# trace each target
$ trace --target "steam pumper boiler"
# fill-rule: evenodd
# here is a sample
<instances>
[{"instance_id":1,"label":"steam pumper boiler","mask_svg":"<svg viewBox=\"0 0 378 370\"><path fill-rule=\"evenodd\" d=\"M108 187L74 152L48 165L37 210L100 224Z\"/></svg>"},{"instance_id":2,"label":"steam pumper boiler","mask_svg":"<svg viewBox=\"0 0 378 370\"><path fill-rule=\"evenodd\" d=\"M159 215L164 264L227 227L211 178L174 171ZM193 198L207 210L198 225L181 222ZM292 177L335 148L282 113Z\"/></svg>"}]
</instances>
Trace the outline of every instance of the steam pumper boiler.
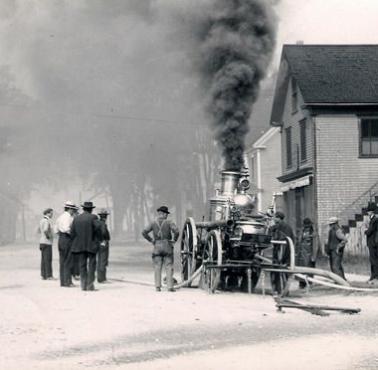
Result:
<instances>
[{"instance_id":1,"label":"steam pumper boiler","mask_svg":"<svg viewBox=\"0 0 378 370\"><path fill-rule=\"evenodd\" d=\"M268 221L266 215L256 212L256 197L248 192L250 185L248 170L236 171L225 170L220 172L221 178L221 187L210 201L208 221L197 222L192 218L187 218L182 233L181 248L182 280L189 280L202 265L200 286L211 291L218 289L232 289L236 288L253 290L259 280L261 260L255 257L262 255L264 249L270 246L270 237L268 233Z\"/></svg>"}]
</instances>

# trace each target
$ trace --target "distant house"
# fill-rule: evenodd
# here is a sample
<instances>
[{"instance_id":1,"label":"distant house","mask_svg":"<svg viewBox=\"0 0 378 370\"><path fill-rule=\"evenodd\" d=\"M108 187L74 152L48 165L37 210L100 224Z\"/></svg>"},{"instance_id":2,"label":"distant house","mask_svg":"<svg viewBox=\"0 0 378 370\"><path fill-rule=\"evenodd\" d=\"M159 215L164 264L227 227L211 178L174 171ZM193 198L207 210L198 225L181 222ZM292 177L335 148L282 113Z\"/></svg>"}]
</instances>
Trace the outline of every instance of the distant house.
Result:
<instances>
[{"instance_id":1,"label":"distant house","mask_svg":"<svg viewBox=\"0 0 378 370\"><path fill-rule=\"evenodd\" d=\"M288 221L294 228L299 228L304 217L309 217L315 221L324 238L328 217L337 215L348 232L362 219L367 202L378 194L378 45L285 45L283 48L271 116L271 125L282 129L282 152L281 173L279 177Z\"/></svg>"},{"instance_id":2,"label":"distant house","mask_svg":"<svg viewBox=\"0 0 378 370\"><path fill-rule=\"evenodd\" d=\"M263 134L256 142L249 147L246 152L249 164L251 181L254 191L257 197L257 209L264 212L272 205L272 201L281 195L280 190L280 184L276 177L279 176L281 168L281 142L280 127L271 127L268 131Z\"/></svg>"}]
</instances>

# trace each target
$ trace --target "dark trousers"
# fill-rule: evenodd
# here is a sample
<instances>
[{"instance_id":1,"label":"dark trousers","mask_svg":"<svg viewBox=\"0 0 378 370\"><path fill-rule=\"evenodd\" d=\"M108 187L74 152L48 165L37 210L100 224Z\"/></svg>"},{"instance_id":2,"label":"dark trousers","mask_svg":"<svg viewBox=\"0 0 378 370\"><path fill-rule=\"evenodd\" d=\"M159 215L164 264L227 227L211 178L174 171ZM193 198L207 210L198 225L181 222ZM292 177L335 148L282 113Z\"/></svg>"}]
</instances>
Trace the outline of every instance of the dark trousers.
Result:
<instances>
[{"instance_id":1,"label":"dark trousers","mask_svg":"<svg viewBox=\"0 0 378 370\"><path fill-rule=\"evenodd\" d=\"M99 282L103 282L107 280L106 275L106 269L108 264L109 248L108 246L101 246L97 255L98 260L97 261L97 281Z\"/></svg>"},{"instance_id":2,"label":"dark trousers","mask_svg":"<svg viewBox=\"0 0 378 370\"><path fill-rule=\"evenodd\" d=\"M71 239L70 239L69 235L64 234L60 234L58 244L59 254L60 276L60 282L61 286L70 286L72 283L72 273L71 275L72 267Z\"/></svg>"},{"instance_id":3,"label":"dark trousers","mask_svg":"<svg viewBox=\"0 0 378 370\"><path fill-rule=\"evenodd\" d=\"M40 244L41 256L41 275L44 280L53 276L52 267L52 245L46 244Z\"/></svg>"},{"instance_id":4,"label":"dark trousers","mask_svg":"<svg viewBox=\"0 0 378 370\"><path fill-rule=\"evenodd\" d=\"M342 264L344 249L342 249L338 252L335 250L331 250L329 255L330 263L330 267L331 271L346 280Z\"/></svg>"},{"instance_id":5,"label":"dark trousers","mask_svg":"<svg viewBox=\"0 0 378 370\"><path fill-rule=\"evenodd\" d=\"M369 256L371 267L371 279L378 279L378 246L372 246L370 247L369 248Z\"/></svg>"},{"instance_id":6,"label":"dark trousers","mask_svg":"<svg viewBox=\"0 0 378 370\"><path fill-rule=\"evenodd\" d=\"M79 258L78 254L74 253L72 255L72 275L77 276L81 275L80 274L80 267Z\"/></svg>"},{"instance_id":7,"label":"dark trousers","mask_svg":"<svg viewBox=\"0 0 378 370\"><path fill-rule=\"evenodd\" d=\"M79 259L80 269L80 273L81 289L85 291L88 290L94 290L94 285L96 266L96 253L83 252L78 253Z\"/></svg>"},{"instance_id":8,"label":"dark trousers","mask_svg":"<svg viewBox=\"0 0 378 370\"><path fill-rule=\"evenodd\" d=\"M153 255L154 273L155 287L160 289L161 285L161 279L162 269L164 265L166 270L167 284L167 288L172 290L173 286L173 254L170 254L166 255Z\"/></svg>"}]
</instances>

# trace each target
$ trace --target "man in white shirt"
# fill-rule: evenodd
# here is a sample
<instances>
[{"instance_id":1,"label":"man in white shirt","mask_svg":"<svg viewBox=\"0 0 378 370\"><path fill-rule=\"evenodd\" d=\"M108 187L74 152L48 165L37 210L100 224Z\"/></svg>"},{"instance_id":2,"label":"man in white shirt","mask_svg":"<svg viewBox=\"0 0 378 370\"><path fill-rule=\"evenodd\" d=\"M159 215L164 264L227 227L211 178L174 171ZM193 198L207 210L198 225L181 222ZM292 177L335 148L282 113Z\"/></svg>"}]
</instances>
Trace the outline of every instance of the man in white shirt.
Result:
<instances>
[{"instance_id":1,"label":"man in white shirt","mask_svg":"<svg viewBox=\"0 0 378 370\"><path fill-rule=\"evenodd\" d=\"M73 220L73 215L76 208L75 204L71 201L67 201L64 206L64 212L57 218L55 226L55 230L59 237L58 242L59 257L60 275L60 285L64 287L69 287L74 286L72 282L72 259L71 246L72 242L71 235L71 227Z\"/></svg>"},{"instance_id":2,"label":"man in white shirt","mask_svg":"<svg viewBox=\"0 0 378 370\"><path fill-rule=\"evenodd\" d=\"M40 238L40 242L39 246L41 253L41 276L43 280L53 280L52 265L52 255L53 233L51 219L53 215L53 209L47 208L43 213L43 217L40 221L39 226Z\"/></svg>"}]
</instances>

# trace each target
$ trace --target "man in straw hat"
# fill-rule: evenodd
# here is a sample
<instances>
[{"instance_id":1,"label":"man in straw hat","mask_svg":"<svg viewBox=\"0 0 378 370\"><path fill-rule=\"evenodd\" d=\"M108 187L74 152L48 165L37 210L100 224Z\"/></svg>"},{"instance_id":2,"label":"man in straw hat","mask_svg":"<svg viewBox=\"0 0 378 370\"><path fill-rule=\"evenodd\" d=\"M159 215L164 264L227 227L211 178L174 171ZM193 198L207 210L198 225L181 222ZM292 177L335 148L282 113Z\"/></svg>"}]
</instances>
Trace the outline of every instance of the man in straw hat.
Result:
<instances>
[{"instance_id":1,"label":"man in straw hat","mask_svg":"<svg viewBox=\"0 0 378 370\"><path fill-rule=\"evenodd\" d=\"M107 217L109 214L106 209L101 209L98 213L99 219L100 217L99 224L100 228L99 239L99 247L97 265L97 280L99 283L103 283L107 281L106 273L108 264L109 254L109 248L110 234L106 223Z\"/></svg>"},{"instance_id":2,"label":"man in straw hat","mask_svg":"<svg viewBox=\"0 0 378 370\"><path fill-rule=\"evenodd\" d=\"M71 273L72 267L72 261L71 246L72 242L71 233L71 226L72 226L74 210L76 206L73 202L67 201L64 205L64 212L57 218L55 226L55 230L59 237L58 242L59 257L60 275L60 285L63 287L69 287L73 286Z\"/></svg>"},{"instance_id":3,"label":"man in straw hat","mask_svg":"<svg viewBox=\"0 0 378 370\"><path fill-rule=\"evenodd\" d=\"M369 218L369 227L365 232L367 239L367 244L369 251L369 256L371 268L371 274L369 279L368 284L378 283L378 218L376 214L378 210L376 204L373 202L369 202L368 205L367 211Z\"/></svg>"},{"instance_id":4,"label":"man in straw hat","mask_svg":"<svg viewBox=\"0 0 378 370\"><path fill-rule=\"evenodd\" d=\"M328 222L329 226L328 241L326 248L326 252L327 252L329 256L330 264L331 271L346 280L342 264L344 250L347 240L347 239L338 222L339 221L337 217L330 217Z\"/></svg>"},{"instance_id":5,"label":"man in straw hat","mask_svg":"<svg viewBox=\"0 0 378 370\"><path fill-rule=\"evenodd\" d=\"M72 245L72 252L79 254L80 273L81 289L85 291L94 291L95 289L94 285L96 266L96 254L98 251L98 236L99 230L98 219L96 215L92 214L92 212L95 207L92 202L87 201L82 204L83 213L74 218L72 225L72 236L73 240Z\"/></svg>"},{"instance_id":6,"label":"man in straw hat","mask_svg":"<svg viewBox=\"0 0 378 370\"><path fill-rule=\"evenodd\" d=\"M173 245L177 242L179 235L179 231L175 223L167 219L170 213L167 206L162 206L157 209L158 216L156 220L151 223L143 230L142 234L145 239L154 245L152 256L154 267L154 273L155 287L156 291L161 291L161 282L162 266L165 265L166 270L168 291L173 292L175 291L173 285ZM149 235L152 231L153 237Z\"/></svg>"}]
</instances>

